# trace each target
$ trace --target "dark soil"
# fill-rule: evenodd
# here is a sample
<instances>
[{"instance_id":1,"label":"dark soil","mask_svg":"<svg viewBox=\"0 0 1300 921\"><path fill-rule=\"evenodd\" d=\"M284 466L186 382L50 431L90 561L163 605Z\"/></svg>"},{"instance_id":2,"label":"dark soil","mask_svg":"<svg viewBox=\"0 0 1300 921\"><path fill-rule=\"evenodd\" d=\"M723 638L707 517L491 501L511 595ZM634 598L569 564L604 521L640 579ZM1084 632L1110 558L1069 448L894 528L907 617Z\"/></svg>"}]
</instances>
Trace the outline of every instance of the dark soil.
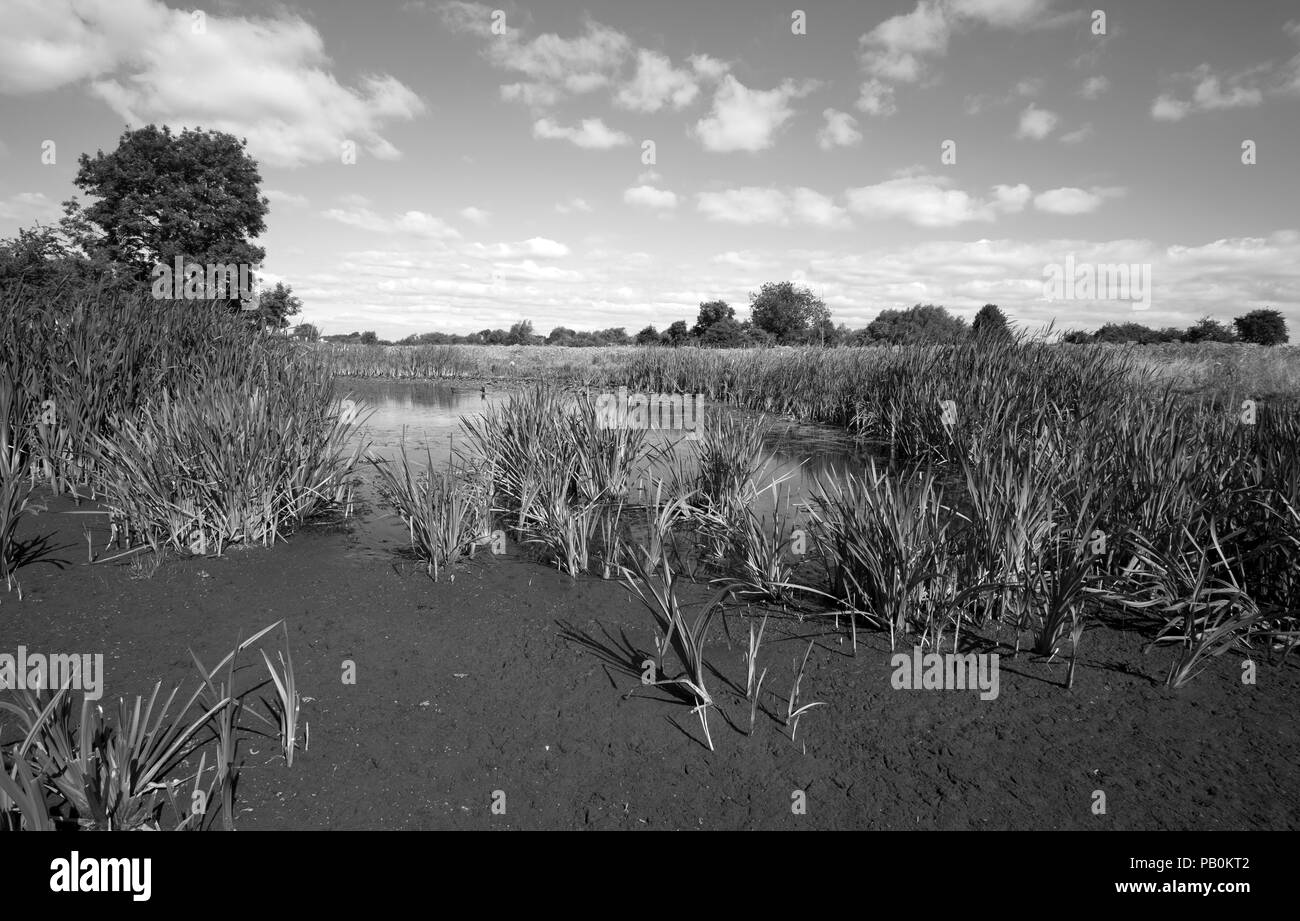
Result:
<instances>
[{"instance_id":1,"label":"dark soil","mask_svg":"<svg viewBox=\"0 0 1300 921\"><path fill-rule=\"evenodd\" d=\"M975 691L894 691L887 635L860 631L856 657L846 636L828 621L773 615L759 662L768 668L761 712L751 737L743 660L747 629L742 606L713 635L707 656L715 667L712 753L688 704L661 689L647 688L606 660L637 662L653 647L650 617L622 584L587 578L572 580L518 553L480 557L437 584L398 550L402 531L355 524L311 526L275 548L234 549L221 558L170 558L150 577L123 561L88 565L83 525L91 525L97 549L106 541L99 517L66 514L73 505L56 499L20 533L52 535L47 560L20 569L23 598L0 588L0 651L103 652L108 685L102 703L197 679L188 649L214 663L242 637L284 618L311 741L289 769L273 742L247 745L237 804L239 828L404 828L1295 829L1300 823L1300 738L1295 711L1300 668L1259 663L1257 685L1242 684L1240 656L1224 656L1180 692L1160 686L1169 652L1142 655L1143 635L1106 625L1086 634L1073 690L1065 690L1066 663L1002 653L999 697L983 702ZM815 642L798 700L826 702L801 718L795 742L779 717L808 640ZM341 681L345 659L356 663L356 685ZM505 792L505 815L491 813L494 791ZM792 813L792 795L806 793L806 815ZM1105 814L1093 814L1094 790L1105 793ZM246 653L242 661L261 677L261 657Z\"/></svg>"}]
</instances>

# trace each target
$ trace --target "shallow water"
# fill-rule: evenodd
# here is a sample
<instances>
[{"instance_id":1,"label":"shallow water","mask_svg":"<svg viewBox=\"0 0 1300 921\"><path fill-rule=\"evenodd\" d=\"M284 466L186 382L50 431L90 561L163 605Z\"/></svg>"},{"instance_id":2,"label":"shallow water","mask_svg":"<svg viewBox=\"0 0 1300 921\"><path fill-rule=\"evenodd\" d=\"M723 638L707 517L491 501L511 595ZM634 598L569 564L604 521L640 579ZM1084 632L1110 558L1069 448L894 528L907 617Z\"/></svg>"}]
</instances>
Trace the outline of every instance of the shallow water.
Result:
<instances>
[{"instance_id":1,"label":"shallow water","mask_svg":"<svg viewBox=\"0 0 1300 921\"><path fill-rule=\"evenodd\" d=\"M466 444L461 420L508 401L512 390L488 385L485 393L480 386L464 383L346 380L340 394L357 402L367 416L362 432L372 457L393 461L404 447L415 469L422 469L430 456L436 468L447 465L454 449ZM869 455L846 431L832 427L798 423L769 416L763 468L756 480L759 487L786 476L779 488L780 499L796 504L805 500L817 477L829 477L845 469L862 469ZM352 554L374 558L389 557L409 544L408 532L391 510L382 506L373 490L374 471L367 466L362 472L366 485L359 494L358 523ZM692 449L680 432L649 432L650 443L668 452L654 467L665 473L678 458L689 459ZM713 413L734 413L758 420L758 415L711 404L705 406L705 419ZM761 512L770 511L778 497L769 489L761 494L755 506Z\"/></svg>"}]
</instances>

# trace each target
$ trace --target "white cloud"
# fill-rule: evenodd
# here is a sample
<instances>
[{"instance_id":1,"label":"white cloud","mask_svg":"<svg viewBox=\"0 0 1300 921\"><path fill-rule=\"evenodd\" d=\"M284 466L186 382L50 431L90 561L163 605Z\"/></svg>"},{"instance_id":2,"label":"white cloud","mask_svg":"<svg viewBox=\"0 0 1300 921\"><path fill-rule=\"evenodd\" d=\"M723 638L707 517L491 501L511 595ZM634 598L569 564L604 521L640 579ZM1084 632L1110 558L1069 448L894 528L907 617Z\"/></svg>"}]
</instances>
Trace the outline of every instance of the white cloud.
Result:
<instances>
[{"instance_id":1,"label":"white cloud","mask_svg":"<svg viewBox=\"0 0 1300 921\"><path fill-rule=\"evenodd\" d=\"M401 154L382 133L388 122L413 119L426 108L417 94L392 75L363 75L355 87L345 86L333 75L320 33L304 20L288 14L254 18L207 14L204 34L192 33L190 12L171 9L156 0L122 0L112 3L45 0L21 3L6 11L4 37L0 39L0 92L27 94L79 83L129 124L153 123L221 130L248 139L250 152L264 165L289 166L340 160L341 141L352 140L362 152L378 159L396 160Z\"/></svg>"},{"instance_id":2,"label":"white cloud","mask_svg":"<svg viewBox=\"0 0 1300 921\"><path fill-rule=\"evenodd\" d=\"M670 58L657 52L642 49L638 53L637 69L632 79L621 87L614 100L615 104L623 108L641 112L656 112L669 103L673 109L681 109L693 102L698 95L699 87L690 72L673 68Z\"/></svg>"},{"instance_id":3,"label":"white cloud","mask_svg":"<svg viewBox=\"0 0 1300 921\"><path fill-rule=\"evenodd\" d=\"M482 225L486 223L490 216L490 212L475 206L467 206L459 211L460 216L466 220L476 224Z\"/></svg>"},{"instance_id":4,"label":"white cloud","mask_svg":"<svg viewBox=\"0 0 1300 921\"><path fill-rule=\"evenodd\" d=\"M571 254L571 249L566 245L548 238L535 237L516 243L501 243L487 244L475 242L466 245L460 250L464 255L474 258L500 260L518 260L527 257L549 259L563 258Z\"/></svg>"},{"instance_id":5,"label":"white cloud","mask_svg":"<svg viewBox=\"0 0 1300 921\"><path fill-rule=\"evenodd\" d=\"M921 174L900 177L869 186L849 189L846 193L850 209L866 218L878 220L900 218L922 227L949 227L973 221L993 221L1001 214L1016 213L1023 209L1031 194L1029 187L1023 184L1014 186L998 185L993 188L991 199L981 199L963 190L952 188L952 179Z\"/></svg>"},{"instance_id":6,"label":"white cloud","mask_svg":"<svg viewBox=\"0 0 1300 921\"><path fill-rule=\"evenodd\" d=\"M306 207L309 203L306 196L274 189L267 189L263 193L268 200L273 203L281 203L297 207Z\"/></svg>"},{"instance_id":7,"label":"white cloud","mask_svg":"<svg viewBox=\"0 0 1300 921\"><path fill-rule=\"evenodd\" d=\"M697 210L709 220L746 225L762 224L784 226L794 223L811 225L834 229L843 229L851 225L846 211L827 196L805 187L783 190L778 188L747 186L716 192L700 193L697 197Z\"/></svg>"},{"instance_id":8,"label":"white cloud","mask_svg":"<svg viewBox=\"0 0 1300 921\"><path fill-rule=\"evenodd\" d=\"M1093 130L1091 123L1086 123L1077 129L1060 136L1060 142L1068 144L1077 144L1084 140L1092 134Z\"/></svg>"},{"instance_id":9,"label":"white cloud","mask_svg":"<svg viewBox=\"0 0 1300 921\"><path fill-rule=\"evenodd\" d=\"M730 64L714 58L706 54L697 54L690 57L689 61L695 73L701 78L711 80L718 80L729 70Z\"/></svg>"},{"instance_id":10,"label":"white cloud","mask_svg":"<svg viewBox=\"0 0 1300 921\"><path fill-rule=\"evenodd\" d=\"M600 118L583 119L578 126L574 127L560 125L549 118L542 118L534 123L533 132L535 137L546 139L559 139L566 140L583 149L608 149L629 144L632 138L620 131L608 128Z\"/></svg>"},{"instance_id":11,"label":"white cloud","mask_svg":"<svg viewBox=\"0 0 1300 921\"><path fill-rule=\"evenodd\" d=\"M1085 80L1079 92L1085 99L1094 100L1098 98L1108 90L1111 82L1104 76L1097 75L1089 78Z\"/></svg>"},{"instance_id":12,"label":"white cloud","mask_svg":"<svg viewBox=\"0 0 1300 921\"><path fill-rule=\"evenodd\" d=\"M668 190L662 190L649 185L641 185L626 189L623 195L623 199L626 203L654 210L670 210L676 207L678 199L676 194Z\"/></svg>"},{"instance_id":13,"label":"white cloud","mask_svg":"<svg viewBox=\"0 0 1300 921\"><path fill-rule=\"evenodd\" d=\"M863 135L857 129L857 121L852 115L828 107L823 112L825 124L817 135L818 146L823 150L829 150L838 147L854 146L862 140Z\"/></svg>"},{"instance_id":14,"label":"white cloud","mask_svg":"<svg viewBox=\"0 0 1300 921\"><path fill-rule=\"evenodd\" d=\"M1151 109L1151 115L1154 119L1164 121L1178 121L1184 118L1191 110L1190 104L1176 99L1166 94L1162 94L1154 100Z\"/></svg>"},{"instance_id":15,"label":"white cloud","mask_svg":"<svg viewBox=\"0 0 1300 921\"><path fill-rule=\"evenodd\" d=\"M40 192L24 192L15 194L7 199L0 199L0 220L11 221L16 224L26 225L36 221L47 223L57 220L62 214L60 206Z\"/></svg>"},{"instance_id":16,"label":"white cloud","mask_svg":"<svg viewBox=\"0 0 1300 921\"><path fill-rule=\"evenodd\" d=\"M387 217L367 208L334 208L321 212L323 217L346 225L373 232L388 234L405 234L432 239L446 239L460 237L459 232L441 219L424 212L413 210Z\"/></svg>"},{"instance_id":17,"label":"white cloud","mask_svg":"<svg viewBox=\"0 0 1300 921\"><path fill-rule=\"evenodd\" d=\"M808 82L800 84L788 79L772 90L752 90L740 83L734 76L727 74L723 78L714 96L711 114L695 123L695 134L707 151L716 152L743 151L755 152L772 147L776 132L795 114L789 103L810 93L817 84Z\"/></svg>"},{"instance_id":18,"label":"white cloud","mask_svg":"<svg viewBox=\"0 0 1300 921\"><path fill-rule=\"evenodd\" d=\"M442 3L439 8L444 24L453 31L472 34L484 41L483 54L494 67L519 74L527 79L501 87L503 98L522 102L535 109L549 107L571 96L585 94L612 84L634 48L631 42L623 33L590 20L585 22L580 34L569 39L554 33L545 33L525 40L518 29L508 28L503 36L491 33L493 7L469 2Z\"/></svg>"},{"instance_id":19,"label":"white cloud","mask_svg":"<svg viewBox=\"0 0 1300 921\"><path fill-rule=\"evenodd\" d=\"M894 91L892 87L877 79L873 78L865 81L861 84L856 107L861 111L869 115L884 117L895 114L897 109L894 99Z\"/></svg>"},{"instance_id":20,"label":"white cloud","mask_svg":"<svg viewBox=\"0 0 1300 921\"><path fill-rule=\"evenodd\" d=\"M1075 187L1063 187L1042 192L1034 197L1034 206L1037 210L1052 214L1068 216L1091 213L1099 208L1104 200L1121 196L1125 193L1123 188L1104 188L1096 187L1086 190Z\"/></svg>"},{"instance_id":21,"label":"white cloud","mask_svg":"<svg viewBox=\"0 0 1300 921\"><path fill-rule=\"evenodd\" d=\"M752 272L760 268L765 264L765 260L757 254L747 251L728 251L714 256L711 261L716 264L731 266Z\"/></svg>"},{"instance_id":22,"label":"white cloud","mask_svg":"<svg viewBox=\"0 0 1300 921\"><path fill-rule=\"evenodd\" d=\"M1021 113L1016 137L1021 138L1029 138L1035 140L1043 140L1055 129L1060 119L1055 113L1048 110L1037 108L1031 105Z\"/></svg>"},{"instance_id":23,"label":"white cloud","mask_svg":"<svg viewBox=\"0 0 1300 921\"><path fill-rule=\"evenodd\" d=\"M591 213L593 210L592 206L584 199L580 197L576 197L567 201L556 204L555 209L559 214L586 213Z\"/></svg>"},{"instance_id":24,"label":"white cloud","mask_svg":"<svg viewBox=\"0 0 1300 921\"><path fill-rule=\"evenodd\" d=\"M831 198L806 187L801 187L793 190L791 194L791 210L796 221L829 228L846 228L851 226L846 210L835 204Z\"/></svg>"},{"instance_id":25,"label":"white cloud","mask_svg":"<svg viewBox=\"0 0 1300 921\"><path fill-rule=\"evenodd\" d=\"M710 220L741 224L788 224L788 197L779 189L748 186L719 192L700 193L697 198L697 209Z\"/></svg>"},{"instance_id":26,"label":"white cloud","mask_svg":"<svg viewBox=\"0 0 1300 921\"><path fill-rule=\"evenodd\" d=\"M1257 84L1258 76L1269 68L1267 64L1223 78L1212 71L1208 65L1203 64L1190 72L1177 75L1172 80L1190 87L1190 96L1182 98L1172 93L1162 93L1152 102L1151 115L1155 120L1178 121L1193 113L1260 106L1263 100L1263 91Z\"/></svg>"},{"instance_id":27,"label":"white cloud","mask_svg":"<svg viewBox=\"0 0 1300 921\"><path fill-rule=\"evenodd\" d=\"M1058 18L1051 14L1051 0L951 0L951 10L957 16L971 19L993 27L1019 29L1057 24Z\"/></svg>"},{"instance_id":28,"label":"white cloud","mask_svg":"<svg viewBox=\"0 0 1300 921\"><path fill-rule=\"evenodd\" d=\"M1051 11L1051 0L918 0L912 11L887 18L859 38L859 64L865 79L861 85L857 108L870 115L887 116L896 113L894 93L897 84L917 84L930 77L931 62L946 56L950 41L957 32L976 24L994 28L1023 30L1056 26L1078 18L1078 12L1058 14ZM1034 81L1025 81L1021 95L1031 95L1037 91Z\"/></svg>"}]
</instances>

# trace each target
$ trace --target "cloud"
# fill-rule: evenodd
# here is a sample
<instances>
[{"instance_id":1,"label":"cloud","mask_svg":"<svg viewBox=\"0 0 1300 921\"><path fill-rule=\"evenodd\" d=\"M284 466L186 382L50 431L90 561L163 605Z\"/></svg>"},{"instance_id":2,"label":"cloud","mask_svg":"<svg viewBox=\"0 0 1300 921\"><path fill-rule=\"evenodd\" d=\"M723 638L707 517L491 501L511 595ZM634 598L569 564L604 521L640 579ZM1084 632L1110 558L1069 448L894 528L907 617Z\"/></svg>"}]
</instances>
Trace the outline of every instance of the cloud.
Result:
<instances>
[{"instance_id":1,"label":"cloud","mask_svg":"<svg viewBox=\"0 0 1300 921\"><path fill-rule=\"evenodd\" d=\"M993 221L1000 215L1022 211L1032 192L1025 184L1013 186L999 185L992 188L992 198L982 199L954 187L952 179L921 174L900 177L869 186L849 189L846 194L850 209L863 217L876 220L900 218L918 226L935 228L955 226L972 221Z\"/></svg>"},{"instance_id":2,"label":"cloud","mask_svg":"<svg viewBox=\"0 0 1300 921\"><path fill-rule=\"evenodd\" d=\"M375 159L396 160L401 154L382 133L389 122L412 119L426 110L418 95L395 77L379 74L362 75L354 87L343 85L330 71L322 37L312 25L288 13L266 18L206 15L204 32L195 34L190 12L170 9L156 0L123 0L113 3L89 3L73 0L22 2L6 12L5 38L0 38L0 92L19 94L79 85L131 125L154 123L220 130L248 139L250 152L265 165L293 167L307 163L339 161L342 141L350 140Z\"/></svg>"},{"instance_id":3,"label":"cloud","mask_svg":"<svg viewBox=\"0 0 1300 921\"><path fill-rule=\"evenodd\" d=\"M468 244L461 249L462 254L473 258L503 260L515 260L527 257L549 259L564 258L572 253L567 245L548 238L535 237L521 242L486 244L476 242Z\"/></svg>"},{"instance_id":4,"label":"cloud","mask_svg":"<svg viewBox=\"0 0 1300 921\"><path fill-rule=\"evenodd\" d=\"M1074 144L1079 143L1091 135L1093 131L1092 123L1086 123L1077 129L1062 135L1060 141L1066 144Z\"/></svg>"},{"instance_id":5,"label":"cloud","mask_svg":"<svg viewBox=\"0 0 1300 921\"><path fill-rule=\"evenodd\" d=\"M1041 140L1047 137L1056 127L1059 122L1059 118L1055 113L1048 110L1037 108L1031 105L1021 112L1016 137L1022 139L1027 138L1035 140Z\"/></svg>"},{"instance_id":6,"label":"cloud","mask_svg":"<svg viewBox=\"0 0 1300 921\"><path fill-rule=\"evenodd\" d=\"M559 214L586 213L591 213L594 209L584 198L576 197L567 201L556 204L555 209Z\"/></svg>"},{"instance_id":7,"label":"cloud","mask_svg":"<svg viewBox=\"0 0 1300 921\"><path fill-rule=\"evenodd\" d=\"M22 192L0 200L0 219L23 225L38 221L45 223L53 222L61 217L62 211L59 204L47 198L42 192Z\"/></svg>"},{"instance_id":8,"label":"cloud","mask_svg":"<svg viewBox=\"0 0 1300 921\"><path fill-rule=\"evenodd\" d=\"M809 188L799 187L788 191L770 187L747 186L718 192L700 193L697 197L697 210L709 220L746 225L764 224L778 226L785 226L795 223L838 229L850 226L847 212L830 198Z\"/></svg>"},{"instance_id":9,"label":"cloud","mask_svg":"<svg viewBox=\"0 0 1300 921\"><path fill-rule=\"evenodd\" d=\"M476 224L482 225L487 223L490 216L490 212L475 206L467 206L458 212L462 218Z\"/></svg>"},{"instance_id":10,"label":"cloud","mask_svg":"<svg viewBox=\"0 0 1300 921\"><path fill-rule=\"evenodd\" d=\"M585 21L579 35L566 39L555 33L545 33L525 40L518 29L508 28L502 36L491 32L493 8L480 3L457 2L439 5L442 21L449 30L475 36L484 41L483 55L493 67L521 75L526 79L502 87L503 99L522 102L534 109L550 107L565 99L611 85L633 50L633 45L625 34L591 20Z\"/></svg>"},{"instance_id":11,"label":"cloud","mask_svg":"<svg viewBox=\"0 0 1300 921\"><path fill-rule=\"evenodd\" d=\"M931 62L946 56L951 39L959 32L975 25L1020 31L1057 26L1078 18L1079 12L1057 14L1051 10L1052 0L919 0L911 12L895 15L883 21L859 38L859 65L865 79L861 83L857 108L870 115L887 116L896 113L895 86L901 84L917 84L931 77Z\"/></svg>"},{"instance_id":12,"label":"cloud","mask_svg":"<svg viewBox=\"0 0 1300 921\"><path fill-rule=\"evenodd\" d=\"M1086 190L1075 187L1063 187L1043 192L1034 197L1033 203L1036 209L1046 213L1060 215L1075 215L1092 213L1107 199L1122 196L1126 191L1121 188L1106 188L1096 187Z\"/></svg>"},{"instance_id":13,"label":"cloud","mask_svg":"<svg viewBox=\"0 0 1300 921\"><path fill-rule=\"evenodd\" d=\"M1086 79L1080 89L1080 95L1089 100L1095 100L1105 93L1109 89L1110 83L1108 78L1098 75Z\"/></svg>"},{"instance_id":14,"label":"cloud","mask_svg":"<svg viewBox=\"0 0 1300 921\"><path fill-rule=\"evenodd\" d=\"M1166 94L1162 94L1153 101L1150 113L1154 119L1162 121L1178 121L1184 118L1191 110L1190 104L1176 99Z\"/></svg>"},{"instance_id":15,"label":"cloud","mask_svg":"<svg viewBox=\"0 0 1300 921\"><path fill-rule=\"evenodd\" d=\"M305 196L274 189L266 189L263 194L272 203L281 203L297 207L305 207L309 204L308 200Z\"/></svg>"},{"instance_id":16,"label":"cloud","mask_svg":"<svg viewBox=\"0 0 1300 921\"><path fill-rule=\"evenodd\" d=\"M755 152L772 147L777 131L795 114L789 103L806 95L816 87L815 83L807 82L800 84L788 79L772 90L752 90L740 83L734 76L728 74L723 77L714 97L711 114L695 123L695 134L705 149L714 152L748 151Z\"/></svg>"},{"instance_id":17,"label":"cloud","mask_svg":"<svg viewBox=\"0 0 1300 921\"><path fill-rule=\"evenodd\" d=\"M656 112L670 103L673 109L681 109L693 102L699 93L699 87L691 72L673 68L671 61L666 55L643 49L638 52L637 69L632 79L621 87L614 99L615 105L634 111L645 112Z\"/></svg>"},{"instance_id":18,"label":"cloud","mask_svg":"<svg viewBox=\"0 0 1300 921\"><path fill-rule=\"evenodd\" d=\"M577 127L561 126L549 118L542 118L535 122L533 128L534 136L539 138L566 140L581 148L602 150L629 144L632 140L626 133L608 128L600 118L583 119Z\"/></svg>"},{"instance_id":19,"label":"cloud","mask_svg":"<svg viewBox=\"0 0 1300 921\"><path fill-rule=\"evenodd\" d=\"M1256 82L1260 74L1269 68L1265 65L1225 77L1215 74L1208 65L1203 64L1192 71L1177 75L1172 79L1190 89L1190 95L1183 99L1173 93L1162 93L1152 102L1151 115L1155 120L1178 121L1191 114L1219 110L1258 107L1262 102L1265 94Z\"/></svg>"},{"instance_id":20,"label":"cloud","mask_svg":"<svg viewBox=\"0 0 1300 921\"><path fill-rule=\"evenodd\" d=\"M830 108L823 110L825 124L817 135L818 146L823 150L830 150L837 147L854 146L862 140L863 135L857 129L857 121L852 115Z\"/></svg>"},{"instance_id":21,"label":"cloud","mask_svg":"<svg viewBox=\"0 0 1300 921\"><path fill-rule=\"evenodd\" d=\"M405 234L432 239L444 239L459 238L459 232L441 219L423 212L414 210L387 217L367 208L355 207L328 209L320 213L324 217L346 225L373 232L387 234Z\"/></svg>"},{"instance_id":22,"label":"cloud","mask_svg":"<svg viewBox=\"0 0 1300 921\"><path fill-rule=\"evenodd\" d=\"M694 72L702 79L711 80L718 80L731 69L729 64L705 54L695 54L688 59Z\"/></svg>"},{"instance_id":23,"label":"cloud","mask_svg":"<svg viewBox=\"0 0 1300 921\"><path fill-rule=\"evenodd\" d=\"M732 266L751 272L761 268L767 261L757 254L746 251L728 251L714 256L711 261L716 264Z\"/></svg>"},{"instance_id":24,"label":"cloud","mask_svg":"<svg viewBox=\"0 0 1300 921\"><path fill-rule=\"evenodd\" d=\"M677 195L671 191L658 189L648 184L627 188L623 194L623 200L629 204L654 210L670 210L676 207L678 200Z\"/></svg>"}]
</instances>

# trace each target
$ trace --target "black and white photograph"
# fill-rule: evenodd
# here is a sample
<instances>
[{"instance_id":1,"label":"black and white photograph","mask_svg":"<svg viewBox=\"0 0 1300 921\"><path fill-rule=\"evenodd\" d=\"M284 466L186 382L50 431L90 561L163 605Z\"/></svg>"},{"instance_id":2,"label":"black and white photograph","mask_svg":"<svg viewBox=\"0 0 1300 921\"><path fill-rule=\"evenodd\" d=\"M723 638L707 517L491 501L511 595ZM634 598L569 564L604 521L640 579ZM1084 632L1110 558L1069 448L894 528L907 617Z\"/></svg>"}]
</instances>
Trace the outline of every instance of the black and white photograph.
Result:
<instances>
[{"instance_id":1,"label":"black and white photograph","mask_svg":"<svg viewBox=\"0 0 1300 921\"><path fill-rule=\"evenodd\" d=\"M0 829L14 831L1009 831L1032 876L1054 865L1032 832L1167 833L1295 831L1300 813L1300 323L1300 7L1292 0L799 0L519 0L207 0L0 0ZM1246 855L1200 846L1133 849L1087 882L1119 903L1127 890L1240 898L1252 891ZM143 869L110 866L115 842L183 854L150 838L61 837L56 852L31 890L150 899Z\"/></svg>"}]
</instances>

